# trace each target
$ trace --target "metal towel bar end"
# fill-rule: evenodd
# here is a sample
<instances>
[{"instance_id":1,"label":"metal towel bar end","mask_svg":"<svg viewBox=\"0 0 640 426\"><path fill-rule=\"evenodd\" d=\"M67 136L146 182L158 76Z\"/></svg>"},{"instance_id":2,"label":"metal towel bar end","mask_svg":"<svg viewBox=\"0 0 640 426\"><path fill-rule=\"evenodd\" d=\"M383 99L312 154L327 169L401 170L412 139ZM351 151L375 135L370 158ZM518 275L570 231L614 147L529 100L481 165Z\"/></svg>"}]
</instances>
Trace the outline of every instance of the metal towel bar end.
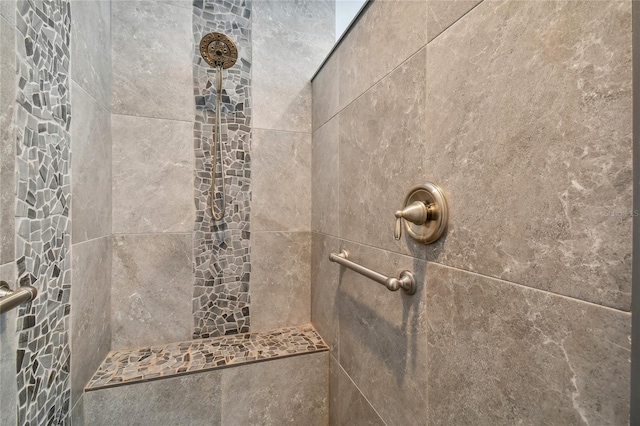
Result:
<instances>
[{"instance_id":1,"label":"metal towel bar end","mask_svg":"<svg viewBox=\"0 0 640 426\"><path fill-rule=\"evenodd\" d=\"M356 272L381 284L391 291L396 291L402 288L404 292L410 295L415 294L417 287L413 273L407 270L401 271L399 278L389 277L374 271L356 263L348 259L349 253L345 250L341 250L341 253L331 253L329 256L330 261L338 263Z\"/></svg>"},{"instance_id":2,"label":"metal towel bar end","mask_svg":"<svg viewBox=\"0 0 640 426\"><path fill-rule=\"evenodd\" d=\"M0 281L0 315L7 312L23 303L32 301L37 296L37 288L30 286L23 286L14 291L11 291L9 286L5 281Z\"/></svg>"}]
</instances>

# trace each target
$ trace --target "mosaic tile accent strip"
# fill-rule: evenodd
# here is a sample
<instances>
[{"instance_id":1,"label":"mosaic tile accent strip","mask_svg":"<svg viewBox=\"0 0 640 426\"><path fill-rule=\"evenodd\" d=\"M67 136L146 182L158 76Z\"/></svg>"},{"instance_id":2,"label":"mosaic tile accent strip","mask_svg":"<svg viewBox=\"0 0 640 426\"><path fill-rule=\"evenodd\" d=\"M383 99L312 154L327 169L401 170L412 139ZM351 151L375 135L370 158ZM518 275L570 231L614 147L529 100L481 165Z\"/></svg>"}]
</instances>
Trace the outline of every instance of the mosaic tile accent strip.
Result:
<instances>
[{"instance_id":1,"label":"mosaic tile accent strip","mask_svg":"<svg viewBox=\"0 0 640 426\"><path fill-rule=\"evenodd\" d=\"M263 333L238 334L130 350L111 351L105 360L89 382L85 390L89 391L107 387L116 386L166 377L205 371L264 360L324 351L328 350L328 346L311 325L284 328Z\"/></svg>"},{"instance_id":2,"label":"mosaic tile accent strip","mask_svg":"<svg viewBox=\"0 0 640 426\"><path fill-rule=\"evenodd\" d=\"M251 269L250 258L250 180L251 108L250 101L251 79L251 11L250 2L245 0L195 0L193 9L194 63L193 67L196 114L194 129L194 142L196 162L195 183L196 222L194 232L195 284L193 306L194 322L194 338L203 338L249 332L250 324L249 308L250 304L249 287ZM239 57L235 65L224 72L221 115L225 169L224 183L227 195L226 216L220 223L213 220L208 205L208 200L211 183L210 171L212 166L211 155L215 123L215 71L200 57L199 44L202 36L213 31L221 32L231 37L238 47ZM216 183L220 186L221 168L218 163L215 167ZM217 193L216 204L219 209L221 196Z\"/></svg>"},{"instance_id":3,"label":"mosaic tile accent strip","mask_svg":"<svg viewBox=\"0 0 640 426\"><path fill-rule=\"evenodd\" d=\"M70 322L70 221L69 212L70 190L70 119L69 76L70 4L68 0L27 0L18 2L16 18L17 34L16 46L18 77L16 119L16 170L17 174L16 215L16 253L20 285L32 285L38 288L38 296L32 303L19 307L17 323L18 343L17 357L18 424L62 424L68 421L70 398L69 364L70 360L69 330Z\"/></svg>"}]
</instances>

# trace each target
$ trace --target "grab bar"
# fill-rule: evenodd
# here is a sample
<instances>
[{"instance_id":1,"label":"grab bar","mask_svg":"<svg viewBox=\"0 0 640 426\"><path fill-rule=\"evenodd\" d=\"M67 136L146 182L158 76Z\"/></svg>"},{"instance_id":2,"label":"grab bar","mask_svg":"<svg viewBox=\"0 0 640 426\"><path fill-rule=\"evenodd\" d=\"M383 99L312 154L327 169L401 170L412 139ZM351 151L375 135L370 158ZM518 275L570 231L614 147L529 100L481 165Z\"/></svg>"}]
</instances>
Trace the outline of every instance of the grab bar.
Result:
<instances>
[{"instance_id":1,"label":"grab bar","mask_svg":"<svg viewBox=\"0 0 640 426\"><path fill-rule=\"evenodd\" d=\"M338 263L360 274L385 286L391 291L396 291L401 288L408 294L411 295L415 294L416 288L415 278L412 272L405 270L401 271L399 278L388 277L358 264L348 259L349 253L344 249L338 254L332 252L329 256L330 261Z\"/></svg>"},{"instance_id":2,"label":"grab bar","mask_svg":"<svg viewBox=\"0 0 640 426\"><path fill-rule=\"evenodd\" d=\"M0 315L7 312L23 303L32 301L37 296L37 289L31 286L23 286L13 292L5 281L0 281Z\"/></svg>"}]
</instances>

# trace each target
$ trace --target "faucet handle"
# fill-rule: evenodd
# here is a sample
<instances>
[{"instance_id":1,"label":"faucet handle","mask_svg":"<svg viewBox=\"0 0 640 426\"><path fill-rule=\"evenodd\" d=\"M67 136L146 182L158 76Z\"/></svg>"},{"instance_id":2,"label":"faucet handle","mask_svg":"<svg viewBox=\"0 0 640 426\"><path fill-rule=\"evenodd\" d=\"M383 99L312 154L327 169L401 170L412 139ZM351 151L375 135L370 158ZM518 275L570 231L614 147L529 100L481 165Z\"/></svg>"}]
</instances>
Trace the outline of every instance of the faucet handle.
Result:
<instances>
[{"instance_id":1,"label":"faucet handle","mask_svg":"<svg viewBox=\"0 0 640 426\"><path fill-rule=\"evenodd\" d=\"M405 199L402 209L395 212L396 221L394 231L394 238L399 241L402 236L402 227L414 240L427 244L431 244L438 240L445 230L447 226L449 213L448 206L444 193L438 186L429 182L423 184L417 185L410 190Z\"/></svg>"},{"instance_id":2,"label":"faucet handle","mask_svg":"<svg viewBox=\"0 0 640 426\"><path fill-rule=\"evenodd\" d=\"M395 212L396 219L396 224L394 234L396 241L401 239L402 218L417 225L422 225L428 220L433 220L435 206L429 205L422 201L415 201L403 209Z\"/></svg>"}]
</instances>

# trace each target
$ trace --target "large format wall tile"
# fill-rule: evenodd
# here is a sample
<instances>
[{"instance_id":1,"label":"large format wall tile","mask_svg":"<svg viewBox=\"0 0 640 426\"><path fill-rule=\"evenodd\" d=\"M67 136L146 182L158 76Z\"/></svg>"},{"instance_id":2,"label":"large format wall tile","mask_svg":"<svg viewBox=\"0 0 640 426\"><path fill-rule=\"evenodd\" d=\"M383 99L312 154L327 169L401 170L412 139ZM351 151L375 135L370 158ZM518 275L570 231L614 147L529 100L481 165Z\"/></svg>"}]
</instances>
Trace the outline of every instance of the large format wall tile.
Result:
<instances>
[{"instance_id":1,"label":"large format wall tile","mask_svg":"<svg viewBox=\"0 0 640 426\"><path fill-rule=\"evenodd\" d=\"M252 265L251 290L251 331L266 331L289 326L307 324L311 321L310 306L310 278L311 236L309 232L254 232L251 242L253 261Z\"/></svg>"},{"instance_id":2,"label":"large format wall tile","mask_svg":"<svg viewBox=\"0 0 640 426\"><path fill-rule=\"evenodd\" d=\"M140 426L173 425L216 426L221 424L221 381L222 371L209 372L164 379L142 383L87 392L84 397L84 415L86 424L94 426L123 424Z\"/></svg>"},{"instance_id":3,"label":"large format wall tile","mask_svg":"<svg viewBox=\"0 0 640 426\"><path fill-rule=\"evenodd\" d=\"M431 179L442 185L449 197L451 214L447 239L434 246L430 258L445 264L625 310L629 310L631 275L632 124L631 119L631 2L507 2L486 1L428 45L427 141L425 166Z\"/></svg>"},{"instance_id":4,"label":"large format wall tile","mask_svg":"<svg viewBox=\"0 0 640 426\"><path fill-rule=\"evenodd\" d=\"M110 108L111 84L111 4L110 0L72 0L73 19L71 47L71 53L73 60L73 66L71 70L71 78L106 108Z\"/></svg>"},{"instance_id":5,"label":"large format wall tile","mask_svg":"<svg viewBox=\"0 0 640 426\"><path fill-rule=\"evenodd\" d=\"M71 426L85 426L84 417L84 396L81 396L79 400L71 410Z\"/></svg>"},{"instance_id":6,"label":"large format wall tile","mask_svg":"<svg viewBox=\"0 0 640 426\"><path fill-rule=\"evenodd\" d=\"M111 180L112 166L111 114L95 100L82 88L75 82L71 84L73 95L74 119L71 123L71 142L73 151L71 180L73 189L72 206L72 237L73 243L81 242L110 234L112 229L112 184Z\"/></svg>"},{"instance_id":7,"label":"large format wall tile","mask_svg":"<svg viewBox=\"0 0 640 426\"><path fill-rule=\"evenodd\" d=\"M330 360L330 389L329 393L331 398L330 405L330 419L329 424L332 426L346 426L350 425L369 426L387 426L377 414L373 408L344 371L338 362L331 355Z\"/></svg>"},{"instance_id":8,"label":"large format wall tile","mask_svg":"<svg viewBox=\"0 0 640 426\"><path fill-rule=\"evenodd\" d=\"M72 258L73 284L71 294L71 406L73 407L80 397L85 386L110 349L111 341L111 265L112 242L109 236L77 244L72 245Z\"/></svg>"},{"instance_id":9,"label":"large format wall tile","mask_svg":"<svg viewBox=\"0 0 640 426\"><path fill-rule=\"evenodd\" d=\"M267 426L294 425L324 426L328 424L328 392L329 388L328 371L328 352L291 357L222 370L222 425L263 425Z\"/></svg>"},{"instance_id":10,"label":"large format wall tile","mask_svg":"<svg viewBox=\"0 0 640 426\"><path fill-rule=\"evenodd\" d=\"M428 304L428 367L429 425L507 425L520 424L537 425L548 424L577 425L587 424L608 425L627 425L629 412L629 398L630 314L430 263L427 268Z\"/></svg>"},{"instance_id":11,"label":"large format wall tile","mask_svg":"<svg viewBox=\"0 0 640 426\"><path fill-rule=\"evenodd\" d=\"M112 113L193 121L194 109L192 75L192 53L193 49L191 21L192 10L151 1L112 1L112 28Z\"/></svg>"},{"instance_id":12,"label":"large format wall tile","mask_svg":"<svg viewBox=\"0 0 640 426\"><path fill-rule=\"evenodd\" d=\"M192 230L195 213L193 198L193 170L192 125L186 122L117 115L113 114L112 119L113 161L113 233L173 232L187 232Z\"/></svg>"},{"instance_id":13,"label":"large format wall tile","mask_svg":"<svg viewBox=\"0 0 640 426\"><path fill-rule=\"evenodd\" d=\"M337 236L339 232L339 188L340 184L339 169L339 117L335 117L313 133L312 145L311 206L311 227L313 231Z\"/></svg>"},{"instance_id":14,"label":"large format wall tile","mask_svg":"<svg viewBox=\"0 0 640 426\"><path fill-rule=\"evenodd\" d=\"M193 281L192 234L152 234L150 235L115 235L113 244L112 301L112 349L135 347L190 339L193 323L191 310Z\"/></svg>"},{"instance_id":15,"label":"large format wall tile","mask_svg":"<svg viewBox=\"0 0 640 426\"><path fill-rule=\"evenodd\" d=\"M15 45L16 39L14 26L15 16L12 15L9 22L4 19L0 19L0 63L0 230L0 264L14 261L15 221L15 161L16 153L15 134L14 105L16 98L16 60ZM13 12L15 15L15 4L6 1L14 6ZM0 1L4 5L5 1Z\"/></svg>"},{"instance_id":16,"label":"large format wall tile","mask_svg":"<svg viewBox=\"0 0 640 426\"><path fill-rule=\"evenodd\" d=\"M311 135L305 133L287 132L268 130L254 130L253 134L252 155L253 162L252 169L252 210L253 214L252 229L256 231L309 231L311 219Z\"/></svg>"},{"instance_id":17,"label":"large format wall tile","mask_svg":"<svg viewBox=\"0 0 640 426\"><path fill-rule=\"evenodd\" d=\"M428 43L461 18L483 0L427 0L427 39Z\"/></svg>"},{"instance_id":18,"label":"large format wall tile","mask_svg":"<svg viewBox=\"0 0 640 426\"><path fill-rule=\"evenodd\" d=\"M271 129L307 132L311 132L311 86L310 79L334 43L334 24L335 2L331 0L305 1L297 2L277 1L258 1L253 3L253 30L252 47L254 63L253 74L253 82L254 128Z\"/></svg>"},{"instance_id":19,"label":"large format wall tile","mask_svg":"<svg viewBox=\"0 0 640 426\"><path fill-rule=\"evenodd\" d=\"M427 383L426 358L427 345L425 271L425 261L374 248L342 241L342 247L349 252L351 260L389 276L398 276L401 271L406 269L414 272L418 288L415 295L407 295L401 290L393 293L383 286L353 271L344 268L340 269L340 282L337 298L339 317L339 360L345 371L387 424L400 425L422 425L427 415L426 396Z\"/></svg>"},{"instance_id":20,"label":"large format wall tile","mask_svg":"<svg viewBox=\"0 0 640 426\"><path fill-rule=\"evenodd\" d=\"M312 81L312 127L314 131L325 123L339 111L339 78L340 74L339 61L340 55L334 51Z\"/></svg>"},{"instance_id":21,"label":"large format wall tile","mask_svg":"<svg viewBox=\"0 0 640 426\"><path fill-rule=\"evenodd\" d=\"M339 104L341 109L347 105L426 44L426 31L425 26L427 11L427 2L423 0L410 1L402 0L391 0L387 1L374 1L360 18L356 26L352 28L342 42L338 52L340 68L339 81Z\"/></svg>"},{"instance_id":22,"label":"large format wall tile","mask_svg":"<svg viewBox=\"0 0 640 426\"><path fill-rule=\"evenodd\" d=\"M337 303L340 268L339 264L331 263L328 256L332 253L338 253L340 249L340 243L338 239L317 233L312 233L311 262L311 322L329 346L333 354L337 356L338 350L338 335L339 331Z\"/></svg>"},{"instance_id":23,"label":"large format wall tile","mask_svg":"<svg viewBox=\"0 0 640 426\"><path fill-rule=\"evenodd\" d=\"M339 207L340 236L346 239L386 249L425 257L424 246L405 236L401 241L394 240L395 211L401 208L406 193L412 186L424 182L426 174L424 162L425 102L425 71L426 51L423 49L340 113L339 122L340 134Z\"/></svg>"},{"instance_id":24,"label":"large format wall tile","mask_svg":"<svg viewBox=\"0 0 640 426\"><path fill-rule=\"evenodd\" d=\"M12 426L17 424L17 409L18 403L17 399L16 364L17 339L16 330L16 310L14 309L0 316L0 425L8 425ZM12 289L16 289L16 266L14 261L0 266L0 280L7 282Z\"/></svg>"},{"instance_id":25,"label":"large format wall tile","mask_svg":"<svg viewBox=\"0 0 640 426\"><path fill-rule=\"evenodd\" d=\"M15 19L16 7L16 0L2 0L0 3L0 17L4 18L13 23ZM4 55L3 58L7 58Z\"/></svg>"}]
</instances>

